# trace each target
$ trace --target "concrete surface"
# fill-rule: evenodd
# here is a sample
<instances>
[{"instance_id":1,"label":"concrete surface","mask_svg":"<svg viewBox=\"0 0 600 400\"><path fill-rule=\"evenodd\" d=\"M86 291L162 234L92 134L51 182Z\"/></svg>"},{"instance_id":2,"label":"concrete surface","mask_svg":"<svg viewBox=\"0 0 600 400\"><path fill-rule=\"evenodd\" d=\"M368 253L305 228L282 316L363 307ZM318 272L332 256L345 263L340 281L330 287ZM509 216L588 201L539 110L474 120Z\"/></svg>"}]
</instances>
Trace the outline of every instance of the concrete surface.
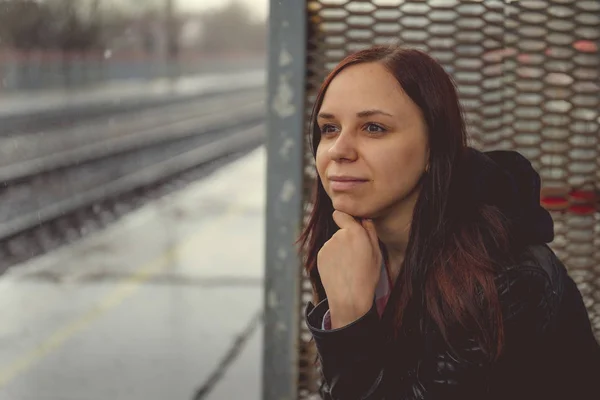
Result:
<instances>
[{"instance_id":1,"label":"concrete surface","mask_svg":"<svg viewBox=\"0 0 600 400\"><path fill-rule=\"evenodd\" d=\"M262 309L262 296L264 236L265 150L261 148L221 169L211 176L179 192L143 207L107 229L74 244L9 270L0 280L0 400L157 400L192 399L197 389L203 385L253 316ZM260 328L253 332L244 349L209 395L208 399L260 399L262 333Z\"/></svg>"}]
</instances>

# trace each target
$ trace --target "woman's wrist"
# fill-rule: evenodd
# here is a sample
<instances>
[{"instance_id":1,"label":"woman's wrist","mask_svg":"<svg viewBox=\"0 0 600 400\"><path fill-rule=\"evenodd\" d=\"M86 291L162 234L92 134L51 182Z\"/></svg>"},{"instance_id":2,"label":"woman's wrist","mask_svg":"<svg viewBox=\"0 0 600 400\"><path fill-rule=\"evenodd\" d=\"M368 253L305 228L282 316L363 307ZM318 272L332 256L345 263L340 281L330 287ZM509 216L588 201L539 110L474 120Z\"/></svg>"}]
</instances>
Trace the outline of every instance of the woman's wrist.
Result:
<instances>
[{"instance_id":1,"label":"woman's wrist","mask_svg":"<svg viewBox=\"0 0 600 400\"><path fill-rule=\"evenodd\" d=\"M369 312L373 304L373 299L369 302L357 302L351 305L341 306L332 305L330 301L329 305L329 309L331 321L331 329L337 329L349 325L361 318Z\"/></svg>"}]
</instances>

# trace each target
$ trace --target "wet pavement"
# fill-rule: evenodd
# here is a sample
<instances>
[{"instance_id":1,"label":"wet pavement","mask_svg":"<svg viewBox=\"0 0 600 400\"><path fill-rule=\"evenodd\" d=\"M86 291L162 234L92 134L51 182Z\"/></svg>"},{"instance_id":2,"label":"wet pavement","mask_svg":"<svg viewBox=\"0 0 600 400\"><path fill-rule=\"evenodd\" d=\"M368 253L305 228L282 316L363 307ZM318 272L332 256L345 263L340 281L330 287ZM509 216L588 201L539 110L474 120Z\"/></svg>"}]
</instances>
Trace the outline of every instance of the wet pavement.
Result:
<instances>
[{"instance_id":1,"label":"wet pavement","mask_svg":"<svg viewBox=\"0 0 600 400\"><path fill-rule=\"evenodd\" d=\"M136 400L193 399L197 391L210 380L238 337L262 308L264 240L265 152L263 147L183 190L146 205L108 228L71 245L11 269L0 279L0 319L0 400ZM259 324L250 334L240 353L204 399L260 399L262 328Z\"/></svg>"}]
</instances>

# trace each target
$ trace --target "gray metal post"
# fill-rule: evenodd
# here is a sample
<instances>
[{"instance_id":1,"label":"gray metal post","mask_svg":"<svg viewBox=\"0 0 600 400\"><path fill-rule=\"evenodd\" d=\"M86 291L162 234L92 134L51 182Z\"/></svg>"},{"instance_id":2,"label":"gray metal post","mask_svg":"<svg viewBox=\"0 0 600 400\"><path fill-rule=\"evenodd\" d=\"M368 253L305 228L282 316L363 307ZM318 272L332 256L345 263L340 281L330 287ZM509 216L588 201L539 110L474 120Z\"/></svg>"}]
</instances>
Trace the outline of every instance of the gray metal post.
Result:
<instances>
[{"instance_id":1,"label":"gray metal post","mask_svg":"<svg viewBox=\"0 0 600 400\"><path fill-rule=\"evenodd\" d=\"M268 75L268 89L267 190L266 249L263 375L263 400L291 400L297 398L299 321L300 262L294 244L301 227L302 209L304 98L305 100L306 4L304 0L270 0L270 11Z\"/></svg>"}]
</instances>

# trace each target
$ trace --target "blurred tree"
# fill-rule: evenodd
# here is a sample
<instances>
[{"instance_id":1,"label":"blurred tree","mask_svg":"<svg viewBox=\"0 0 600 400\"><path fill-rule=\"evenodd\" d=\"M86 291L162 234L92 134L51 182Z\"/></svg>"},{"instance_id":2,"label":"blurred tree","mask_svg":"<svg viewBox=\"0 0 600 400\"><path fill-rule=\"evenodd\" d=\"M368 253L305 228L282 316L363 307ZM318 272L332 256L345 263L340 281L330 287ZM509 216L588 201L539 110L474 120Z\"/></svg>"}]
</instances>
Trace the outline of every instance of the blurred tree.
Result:
<instances>
[{"instance_id":1,"label":"blurred tree","mask_svg":"<svg viewBox=\"0 0 600 400\"><path fill-rule=\"evenodd\" d=\"M83 14L81 4L76 0L47 0L43 2L36 0L0 0L0 41L4 47L11 47L22 50L43 49L78 50L88 50L102 47L102 33L99 0L92 0L86 4L87 12Z\"/></svg>"},{"instance_id":2,"label":"blurred tree","mask_svg":"<svg viewBox=\"0 0 600 400\"><path fill-rule=\"evenodd\" d=\"M203 31L200 49L208 52L263 51L266 49L266 37L267 33L266 22L256 21L249 18L250 13L246 5L234 0L224 8L212 11L205 14L202 19L203 27Z\"/></svg>"},{"instance_id":3,"label":"blurred tree","mask_svg":"<svg viewBox=\"0 0 600 400\"><path fill-rule=\"evenodd\" d=\"M55 44L56 48L67 51L76 50L80 51L100 48L102 47L101 22L98 11L98 2L92 2L90 12L94 12L95 15L84 16L76 0L52 0L47 3L51 9L54 19L54 23L57 29L55 37Z\"/></svg>"},{"instance_id":4,"label":"blurred tree","mask_svg":"<svg viewBox=\"0 0 600 400\"><path fill-rule=\"evenodd\" d=\"M178 56L179 52L179 38L180 34L179 25L177 19L175 15L175 7L174 0L165 0L165 29L167 33L167 47L168 55L173 58Z\"/></svg>"},{"instance_id":5,"label":"blurred tree","mask_svg":"<svg viewBox=\"0 0 600 400\"><path fill-rule=\"evenodd\" d=\"M21 49L44 48L51 47L52 38L53 34L51 25L48 22L52 16L50 10L45 3L41 3L35 0L0 0L0 40L3 46L9 46Z\"/></svg>"}]
</instances>

